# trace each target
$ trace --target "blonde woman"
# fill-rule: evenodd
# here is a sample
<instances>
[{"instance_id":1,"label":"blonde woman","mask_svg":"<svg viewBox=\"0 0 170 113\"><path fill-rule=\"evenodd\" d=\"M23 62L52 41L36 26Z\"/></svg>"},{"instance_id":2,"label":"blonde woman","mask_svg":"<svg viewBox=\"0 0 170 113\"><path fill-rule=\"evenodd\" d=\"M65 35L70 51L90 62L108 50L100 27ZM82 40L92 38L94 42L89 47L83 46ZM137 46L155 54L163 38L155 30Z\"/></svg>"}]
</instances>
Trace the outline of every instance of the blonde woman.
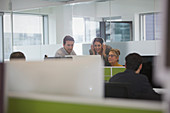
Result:
<instances>
[{"instance_id":1,"label":"blonde woman","mask_svg":"<svg viewBox=\"0 0 170 113\"><path fill-rule=\"evenodd\" d=\"M123 66L118 63L119 59L120 52L119 49L111 49L109 53L108 60L110 64L110 66Z\"/></svg>"}]
</instances>

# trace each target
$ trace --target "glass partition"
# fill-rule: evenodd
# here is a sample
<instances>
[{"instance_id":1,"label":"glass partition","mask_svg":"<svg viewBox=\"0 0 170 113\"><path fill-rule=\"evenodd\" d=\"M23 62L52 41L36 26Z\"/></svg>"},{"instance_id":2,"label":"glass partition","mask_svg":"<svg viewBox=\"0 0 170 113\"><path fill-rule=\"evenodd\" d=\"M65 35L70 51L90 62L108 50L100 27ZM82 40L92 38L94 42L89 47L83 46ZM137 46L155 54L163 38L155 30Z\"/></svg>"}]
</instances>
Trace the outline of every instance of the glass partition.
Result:
<instances>
[{"instance_id":1,"label":"glass partition","mask_svg":"<svg viewBox=\"0 0 170 113\"><path fill-rule=\"evenodd\" d=\"M4 53L3 50L4 47L2 46L4 45L3 40L4 40L3 33L3 25L2 27L3 23L3 13L0 13L0 62L3 62Z\"/></svg>"},{"instance_id":2,"label":"glass partition","mask_svg":"<svg viewBox=\"0 0 170 113\"><path fill-rule=\"evenodd\" d=\"M74 36L76 40L77 43L90 42L93 38L99 36L97 37L102 36L100 31L101 29L100 22L108 22L104 29L108 29L107 30L106 36L108 34L112 34L111 37L114 40L108 40L109 38L107 38L107 40L113 42L117 41L121 41L119 37L122 36L124 41L136 41L141 40L140 33L140 27L142 23L145 27L147 23L143 23L141 22L139 18L141 14L147 13L149 14L155 12L160 12L160 8L156 5L160 3L159 2L158 0L152 0L148 1L146 0L142 1L138 0L109 0L107 1L92 1L76 3L66 4L62 4L54 6L51 6L28 10L18 11L16 12L22 13L37 14L48 15L49 21L48 19L49 26L48 24L49 32L49 44L55 44L62 43L62 39L64 35L69 34ZM129 22L128 29L131 29L128 31L126 30L114 35L113 31L115 24L112 23L116 21L120 23L123 22ZM158 18L159 15L154 15L151 21L156 21L160 18ZM159 27L156 27L154 32L152 33L156 35L158 31L159 32ZM128 32L129 36L125 38L125 36L124 32ZM161 23L157 23L156 22L155 26L157 26ZM155 37L159 39L159 34ZM126 28L120 28L123 29L127 29L126 24L125 26ZM120 29L116 29L116 31L120 31ZM121 26L116 24L116 26ZM121 36L117 36L118 34Z\"/></svg>"}]
</instances>

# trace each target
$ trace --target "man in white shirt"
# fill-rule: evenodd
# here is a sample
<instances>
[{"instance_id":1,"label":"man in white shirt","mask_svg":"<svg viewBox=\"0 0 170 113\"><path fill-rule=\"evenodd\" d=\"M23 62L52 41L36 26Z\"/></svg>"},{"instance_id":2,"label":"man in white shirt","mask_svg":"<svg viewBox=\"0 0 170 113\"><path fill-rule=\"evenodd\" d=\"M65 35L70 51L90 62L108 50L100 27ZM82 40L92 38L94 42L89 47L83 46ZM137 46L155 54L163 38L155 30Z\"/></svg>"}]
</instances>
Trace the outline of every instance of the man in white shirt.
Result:
<instances>
[{"instance_id":1,"label":"man in white shirt","mask_svg":"<svg viewBox=\"0 0 170 113\"><path fill-rule=\"evenodd\" d=\"M55 55L56 57L59 56L64 57L66 55L76 55L76 54L73 49L74 43L74 39L70 36L68 35L64 37L63 42L63 47L58 50L57 51Z\"/></svg>"}]
</instances>

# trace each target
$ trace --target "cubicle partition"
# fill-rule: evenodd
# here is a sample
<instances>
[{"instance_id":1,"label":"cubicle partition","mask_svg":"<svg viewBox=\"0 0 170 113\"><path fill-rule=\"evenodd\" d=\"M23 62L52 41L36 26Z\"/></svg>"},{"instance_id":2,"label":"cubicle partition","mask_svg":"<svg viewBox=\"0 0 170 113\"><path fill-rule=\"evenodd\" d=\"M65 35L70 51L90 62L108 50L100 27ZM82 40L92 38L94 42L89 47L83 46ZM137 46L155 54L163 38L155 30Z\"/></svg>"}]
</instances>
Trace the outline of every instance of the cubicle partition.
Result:
<instances>
[{"instance_id":1,"label":"cubicle partition","mask_svg":"<svg viewBox=\"0 0 170 113\"><path fill-rule=\"evenodd\" d=\"M125 67L115 66L105 66L104 69L104 75L105 81L109 81L110 78L116 74L120 72L124 72L125 71Z\"/></svg>"},{"instance_id":2,"label":"cubicle partition","mask_svg":"<svg viewBox=\"0 0 170 113\"><path fill-rule=\"evenodd\" d=\"M89 113L87 112L92 113L163 113L161 104L157 102L141 101L114 99L109 99L107 100L101 99L95 100L97 99L90 99L71 97L60 97L56 96L52 97L53 96L48 97L40 95L32 95L26 96L11 94L9 98L8 109L8 113Z\"/></svg>"},{"instance_id":3,"label":"cubicle partition","mask_svg":"<svg viewBox=\"0 0 170 113\"><path fill-rule=\"evenodd\" d=\"M6 81L8 85L8 113L69 113L88 113L86 112L95 113L128 113L126 112L135 113L162 113L162 106L161 102L149 101L130 100L116 99L104 99L104 81L103 74L104 76L103 66L103 62L100 56L85 56L83 57L75 57L72 59L52 59L39 62L32 62L16 61L6 62L5 70L5 74L7 77Z\"/></svg>"}]
</instances>

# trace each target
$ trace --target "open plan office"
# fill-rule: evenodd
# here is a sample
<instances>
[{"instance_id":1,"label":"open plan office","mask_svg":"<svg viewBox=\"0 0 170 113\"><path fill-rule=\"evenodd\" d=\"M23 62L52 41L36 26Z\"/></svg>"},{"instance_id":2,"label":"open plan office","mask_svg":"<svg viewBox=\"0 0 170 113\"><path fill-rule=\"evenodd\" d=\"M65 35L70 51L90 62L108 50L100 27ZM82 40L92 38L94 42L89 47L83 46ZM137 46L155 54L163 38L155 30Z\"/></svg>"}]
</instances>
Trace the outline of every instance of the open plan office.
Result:
<instances>
[{"instance_id":1,"label":"open plan office","mask_svg":"<svg viewBox=\"0 0 170 113\"><path fill-rule=\"evenodd\" d=\"M169 79L170 68L169 35L169 10L170 2L167 0L82 0L1 0L0 3L0 113L88 113L142 113L170 113L170 88ZM128 62L126 57L131 53L139 53L142 59L142 68L138 67L141 70L139 74L145 76L153 91L161 96L157 99L147 96L147 98L130 98L129 83L111 83L110 79L115 76L128 70ZM16 52L23 52L24 58L19 57L13 60L11 59L11 55ZM116 66L106 65L106 61L110 63L113 57L117 58L117 61L120 66ZM120 52L118 56L109 52L119 50ZM101 38L103 43L95 42L95 38ZM71 37L75 40L68 40L64 41L64 37ZM63 56L58 56L60 52L70 53ZM107 51L109 47L113 49ZM134 90L132 87L130 90Z\"/></svg>"}]
</instances>

